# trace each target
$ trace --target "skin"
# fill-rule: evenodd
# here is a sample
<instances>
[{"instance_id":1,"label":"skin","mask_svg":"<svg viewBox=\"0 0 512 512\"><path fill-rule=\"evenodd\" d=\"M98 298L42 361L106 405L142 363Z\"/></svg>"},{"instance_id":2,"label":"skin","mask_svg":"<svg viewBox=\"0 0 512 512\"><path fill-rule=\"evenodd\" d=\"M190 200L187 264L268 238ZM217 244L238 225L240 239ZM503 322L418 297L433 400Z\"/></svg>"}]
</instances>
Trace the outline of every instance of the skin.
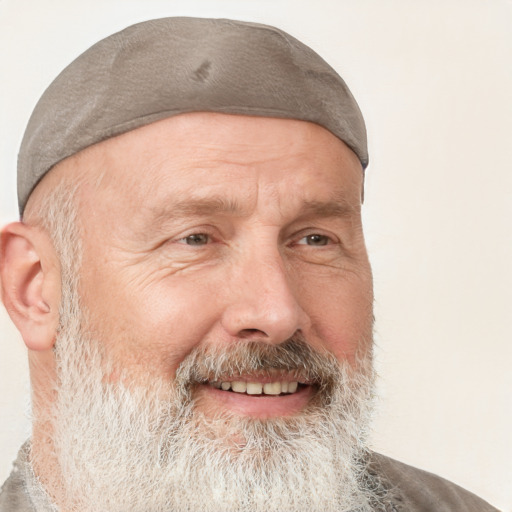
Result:
<instances>
[{"instance_id":1,"label":"skin","mask_svg":"<svg viewBox=\"0 0 512 512\"><path fill-rule=\"evenodd\" d=\"M358 158L345 144L321 126L302 121L194 112L166 119L93 146L57 165L37 187L27 209L25 223L10 224L2 232L2 264L3 298L30 351L31 372L37 407L47 407L52 397L45 394L54 377L52 353L60 298L58 262L48 237L31 216L32 207L58 180L80 178L79 211L84 250L80 278L80 296L89 316L89 326L116 366L108 378L114 381L127 374L130 385L143 385L154 378L173 379L177 367L196 345L224 347L247 340L278 344L299 333L316 349L330 351L336 358L354 364L357 357L370 350L372 323L372 279L363 237L360 211L363 174ZM315 389L310 386L290 396L256 397L223 392L203 384L195 389L199 409L211 416L224 412L263 418L297 414L306 407ZM226 376L224 380L266 381L259 375ZM276 380L296 380L293 376L280 374Z\"/></svg>"}]
</instances>

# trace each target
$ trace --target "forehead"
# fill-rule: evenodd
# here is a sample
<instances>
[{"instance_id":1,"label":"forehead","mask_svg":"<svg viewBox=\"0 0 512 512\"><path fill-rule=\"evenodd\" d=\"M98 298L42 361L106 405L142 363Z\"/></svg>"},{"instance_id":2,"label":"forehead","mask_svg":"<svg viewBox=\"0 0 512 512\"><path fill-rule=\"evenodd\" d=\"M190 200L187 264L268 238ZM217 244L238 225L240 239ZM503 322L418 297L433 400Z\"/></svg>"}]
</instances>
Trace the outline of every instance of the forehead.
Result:
<instances>
[{"instance_id":1,"label":"forehead","mask_svg":"<svg viewBox=\"0 0 512 512\"><path fill-rule=\"evenodd\" d=\"M318 189L359 202L363 176L361 165L357 157L343 142L319 125L303 121L208 113L190 113L170 118L132 131L89 148L75 156L70 163L76 173L85 178L81 193L84 200L99 208L103 202L112 211L135 207L146 209L164 206L175 196L198 199L202 194L232 196L251 203L261 191L266 195L288 195L299 192L307 200L317 200Z\"/></svg>"}]
</instances>

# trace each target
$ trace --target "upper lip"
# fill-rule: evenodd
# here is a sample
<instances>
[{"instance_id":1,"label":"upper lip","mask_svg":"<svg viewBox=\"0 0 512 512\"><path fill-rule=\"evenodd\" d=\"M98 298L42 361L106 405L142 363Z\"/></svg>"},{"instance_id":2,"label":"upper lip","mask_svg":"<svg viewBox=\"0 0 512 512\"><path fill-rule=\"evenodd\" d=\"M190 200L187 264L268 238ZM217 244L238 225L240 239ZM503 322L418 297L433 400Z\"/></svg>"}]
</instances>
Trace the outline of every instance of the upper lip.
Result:
<instances>
[{"instance_id":1,"label":"upper lip","mask_svg":"<svg viewBox=\"0 0 512 512\"><path fill-rule=\"evenodd\" d=\"M276 382L297 382L304 385L312 384L312 382L298 373L271 370L267 372L236 375L225 375L210 379L206 382L232 382L236 381L247 382L257 382L262 384Z\"/></svg>"}]
</instances>

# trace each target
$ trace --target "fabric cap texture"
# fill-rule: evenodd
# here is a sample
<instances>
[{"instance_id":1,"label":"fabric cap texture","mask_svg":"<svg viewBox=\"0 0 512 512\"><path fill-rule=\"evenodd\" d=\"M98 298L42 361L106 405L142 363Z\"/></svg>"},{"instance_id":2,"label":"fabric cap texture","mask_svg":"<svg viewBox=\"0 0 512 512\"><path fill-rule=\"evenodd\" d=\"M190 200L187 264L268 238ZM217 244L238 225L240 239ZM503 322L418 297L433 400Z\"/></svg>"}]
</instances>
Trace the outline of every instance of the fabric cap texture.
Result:
<instances>
[{"instance_id":1,"label":"fabric cap texture","mask_svg":"<svg viewBox=\"0 0 512 512\"><path fill-rule=\"evenodd\" d=\"M363 117L356 102L343 80L318 54L292 36L272 26L222 19L180 18L150 20L131 26L96 43L65 68L46 90L36 106L27 126L18 157L18 200L21 214L32 191L42 178L55 164L91 145L161 119L182 113L200 111L296 119L314 122L326 128L348 145L356 153L365 169L368 162L366 132Z\"/></svg>"}]
</instances>

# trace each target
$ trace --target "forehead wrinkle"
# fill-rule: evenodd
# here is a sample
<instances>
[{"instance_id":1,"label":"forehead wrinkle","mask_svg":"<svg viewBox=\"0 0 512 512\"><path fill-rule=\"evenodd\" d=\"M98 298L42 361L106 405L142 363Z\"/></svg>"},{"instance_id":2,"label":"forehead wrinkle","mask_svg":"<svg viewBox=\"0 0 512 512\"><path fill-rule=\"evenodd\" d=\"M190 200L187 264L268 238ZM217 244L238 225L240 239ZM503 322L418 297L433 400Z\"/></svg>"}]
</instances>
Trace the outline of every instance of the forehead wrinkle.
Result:
<instances>
[{"instance_id":1,"label":"forehead wrinkle","mask_svg":"<svg viewBox=\"0 0 512 512\"><path fill-rule=\"evenodd\" d=\"M200 164L200 167L205 168L214 167L219 164L231 166L235 168L256 167L256 168L277 162L282 163L286 161L290 162L290 165L297 161L301 162L307 158L310 153L306 150L301 148L299 143L285 144L279 140L266 141L261 142L256 139L251 138L246 140L242 139L229 140L229 145L222 139L215 141L208 142L203 140L192 148L196 160L195 164ZM282 153L285 147L286 152Z\"/></svg>"},{"instance_id":2,"label":"forehead wrinkle","mask_svg":"<svg viewBox=\"0 0 512 512\"><path fill-rule=\"evenodd\" d=\"M171 199L163 204L149 206L151 225L156 226L173 219L191 217L206 217L223 215L241 217L249 217L253 210L248 201L241 202L238 198L226 197L219 195L204 197L195 197L179 200ZM337 196L325 201L319 200L304 200L300 205L294 216L298 218L308 217L333 218L348 218L356 216L360 213L360 203L354 204L341 195ZM281 198L277 191L272 191L265 199L266 204L273 203L283 217L284 215ZM257 204L258 198L265 194L257 187L257 197L252 199Z\"/></svg>"}]
</instances>

